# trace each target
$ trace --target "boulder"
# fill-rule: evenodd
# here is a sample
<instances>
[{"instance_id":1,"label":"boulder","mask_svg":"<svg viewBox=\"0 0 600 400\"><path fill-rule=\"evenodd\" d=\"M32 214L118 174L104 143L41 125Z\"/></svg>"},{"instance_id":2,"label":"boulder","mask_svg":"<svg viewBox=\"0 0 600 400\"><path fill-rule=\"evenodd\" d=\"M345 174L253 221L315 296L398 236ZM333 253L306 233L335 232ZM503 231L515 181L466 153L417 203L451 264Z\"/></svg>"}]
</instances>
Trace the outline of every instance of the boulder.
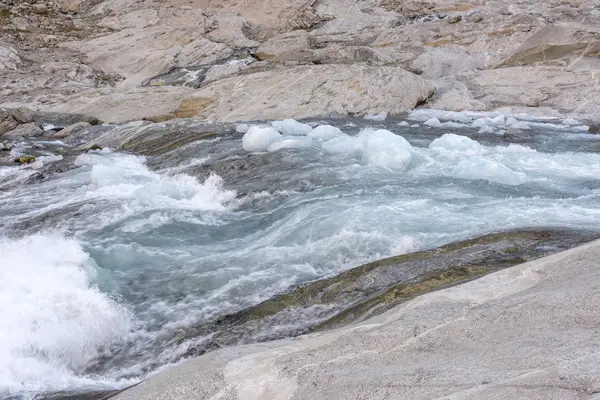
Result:
<instances>
[{"instance_id":1,"label":"boulder","mask_svg":"<svg viewBox=\"0 0 600 400\"><path fill-rule=\"evenodd\" d=\"M3 134L4 137L26 137L37 136L42 135L43 131L34 121L29 123L23 124L18 126L14 129Z\"/></svg>"},{"instance_id":2,"label":"boulder","mask_svg":"<svg viewBox=\"0 0 600 400\"><path fill-rule=\"evenodd\" d=\"M591 124L588 129L589 132L593 134L600 134L600 124L596 123L595 124Z\"/></svg>"},{"instance_id":3,"label":"boulder","mask_svg":"<svg viewBox=\"0 0 600 400\"><path fill-rule=\"evenodd\" d=\"M5 119L4 121L0 122L0 135L2 135L14 129L18 126L18 122L16 121L11 117L12 118Z\"/></svg>"},{"instance_id":4,"label":"boulder","mask_svg":"<svg viewBox=\"0 0 600 400\"><path fill-rule=\"evenodd\" d=\"M29 123L34 121L35 120L35 116L33 111L29 109L24 107L21 107L16 109L12 110L12 115L15 120L20 123L23 124Z\"/></svg>"},{"instance_id":5,"label":"boulder","mask_svg":"<svg viewBox=\"0 0 600 400\"><path fill-rule=\"evenodd\" d=\"M53 138L64 138L80 132L88 127L92 126L90 123L84 121L78 122L63 129L56 132L51 133L49 136Z\"/></svg>"}]
</instances>

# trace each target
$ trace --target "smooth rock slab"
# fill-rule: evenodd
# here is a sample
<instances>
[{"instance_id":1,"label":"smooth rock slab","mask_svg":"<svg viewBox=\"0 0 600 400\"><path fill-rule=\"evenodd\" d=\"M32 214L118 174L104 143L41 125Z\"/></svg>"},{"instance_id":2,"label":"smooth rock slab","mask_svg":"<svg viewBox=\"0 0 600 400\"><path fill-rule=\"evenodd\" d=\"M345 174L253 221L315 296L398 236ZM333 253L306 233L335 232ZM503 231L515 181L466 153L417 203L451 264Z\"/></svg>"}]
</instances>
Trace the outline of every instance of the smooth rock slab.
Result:
<instances>
[{"instance_id":1,"label":"smooth rock slab","mask_svg":"<svg viewBox=\"0 0 600 400\"><path fill-rule=\"evenodd\" d=\"M317 65L313 66L301 66L228 78L213 82L182 101L179 108L174 114L180 118L199 117L223 121L256 120L291 118L298 119L317 117L376 114L384 110L391 114L397 114L410 110L430 97L434 90L433 86L422 78L398 67L377 67L361 65Z\"/></svg>"},{"instance_id":2,"label":"smooth rock slab","mask_svg":"<svg viewBox=\"0 0 600 400\"><path fill-rule=\"evenodd\" d=\"M213 352L159 374L116 396L117 400L170 399L359 399L592 399L600 390L600 329L600 240L570 250L494 273L462 285L423 295L362 323L328 332L258 345L240 346Z\"/></svg>"}]
</instances>

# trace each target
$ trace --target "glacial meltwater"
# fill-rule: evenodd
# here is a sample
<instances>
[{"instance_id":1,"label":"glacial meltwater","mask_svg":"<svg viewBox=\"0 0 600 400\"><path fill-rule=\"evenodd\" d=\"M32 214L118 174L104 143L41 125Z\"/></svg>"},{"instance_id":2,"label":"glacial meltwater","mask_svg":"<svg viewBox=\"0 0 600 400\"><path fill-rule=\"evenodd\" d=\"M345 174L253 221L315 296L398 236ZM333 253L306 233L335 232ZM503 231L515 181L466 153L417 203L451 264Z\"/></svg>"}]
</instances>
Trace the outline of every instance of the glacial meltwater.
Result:
<instances>
[{"instance_id":1,"label":"glacial meltwater","mask_svg":"<svg viewBox=\"0 0 600 400\"><path fill-rule=\"evenodd\" d=\"M286 121L271 128L240 127L240 133L192 142L163 154L146 157L107 149L84 152L69 162L69 168L42 179L18 183L32 173L30 167L0 167L0 206L0 397L28 398L40 393L121 388L201 352L212 334L191 334L196 326L255 305L297 285L329 277L369 261L429 248L487 233L527 227L567 227L597 230L600 222L600 137L584 133L577 123L548 124L492 117L441 122L433 116L416 113L411 121L313 121L307 129ZM507 139L493 132L510 123L519 127L523 135ZM66 162L48 155L45 162ZM275 324L269 330L286 330ZM310 130L318 125L333 125Z\"/></svg>"}]
</instances>

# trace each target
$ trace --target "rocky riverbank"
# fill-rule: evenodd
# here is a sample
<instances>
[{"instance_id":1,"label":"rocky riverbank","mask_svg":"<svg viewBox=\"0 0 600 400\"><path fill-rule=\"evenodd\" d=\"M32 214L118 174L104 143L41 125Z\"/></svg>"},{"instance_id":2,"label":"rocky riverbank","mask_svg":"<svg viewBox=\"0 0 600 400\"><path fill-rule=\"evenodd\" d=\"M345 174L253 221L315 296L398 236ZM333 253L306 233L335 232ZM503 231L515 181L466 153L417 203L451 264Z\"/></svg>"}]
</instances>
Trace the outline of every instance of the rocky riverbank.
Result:
<instances>
[{"instance_id":1,"label":"rocky riverbank","mask_svg":"<svg viewBox=\"0 0 600 400\"><path fill-rule=\"evenodd\" d=\"M358 116L388 112L391 116L420 106L452 110L490 110L504 107L533 114L568 114L597 119L599 111L598 58L600 12L598 0L461 2L453 1L406 2L365 0L243 1L145 1L88 0L16 1L2 0L0 7L2 41L0 45L0 106L13 107L25 105L41 111L76 112L90 115L107 122L123 122L143 119L158 121L184 117L198 117L219 121L337 116Z\"/></svg>"}]
</instances>

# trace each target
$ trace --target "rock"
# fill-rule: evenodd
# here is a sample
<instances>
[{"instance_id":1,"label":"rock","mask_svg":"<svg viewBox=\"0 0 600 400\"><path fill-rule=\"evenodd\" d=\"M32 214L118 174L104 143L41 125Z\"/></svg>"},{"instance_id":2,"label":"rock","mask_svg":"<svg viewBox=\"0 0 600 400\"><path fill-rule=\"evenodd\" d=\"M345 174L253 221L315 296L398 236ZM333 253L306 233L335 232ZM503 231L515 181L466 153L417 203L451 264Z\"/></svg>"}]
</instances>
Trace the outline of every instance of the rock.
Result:
<instances>
[{"instance_id":1,"label":"rock","mask_svg":"<svg viewBox=\"0 0 600 400\"><path fill-rule=\"evenodd\" d=\"M316 117L375 114L385 109L392 115L404 112L423 102L433 94L433 86L420 77L397 67L372 67L361 65L319 65L317 66L302 66L252 74L223 79L210 84L181 101L179 108L173 113L173 117L181 118L194 116L225 121L290 118L299 119Z\"/></svg>"},{"instance_id":2,"label":"rock","mask_svg":"<svg viewBox=\"0 0 600 400\"><path fill-rule=\"evenodd\" d=\"M43 3L36 3L32 5L32 11L37 14L45 14L49 11L47 6Z\"/></svg>"},{"instance_id":3,"label":"rock","mask_svg":"<svg viewBox=\"0 0 600 400\"><path fill-rule=\"evenodd\" d=\"M18 126L18 124L12 117L10 118L5 120L1 122L0 123L0 136L14 129Z\"/></svg>"},{"instance_id":4,"label":"rock","mask_svg":"<svg viewBox=\"0 0 600 400\"><path fill-rule=\"evenodd\" d=\"M75 134L93 125L90 124L90 123L83 121L82 122L78 122L63 129L52 133L47 136L54 138L64 138Z\"/></svg>"},{"instance_id":5,"label":"rock","mask_svg":"<svg viewBox=\"0 0 600 400\"><path fill-rule=\"evenodd\" d=\"M78 13L82 4L82 0L59 0L60 10L65 13Z\"/></svg>"},{"instance_id":6,"label":"rock","mask_svg":"<svg viewBox=\"0 0 600 400\"><path fill-rule=\"evenodd\" d=\"M589 132L593 134L600 134L600 124L591 124L588 129Z\"/></svg>"},{"instance_id":7,"label":"rock","mask_svg":"<svg viewBox=\"0 0 600 400\"><path fill-rule=\"evenodd\" d=\"M589 25L581 23L571 22L557 22L537 32L527 40L509 57L496 66L499 67L526 65L542 62L546 63L550 61L570 56L574 59L588 53L592 53L591 48L596 47L600 48L600 28L596 25Z\"/></svg>"},{"instance_id":8,"label":"rock","mask_svg":"<svg viewBox=\"0 0 600 400\"><path fill-rule=\"evenodd\" d=\"M597 339L600 322L597 271L597 261L600 257L600 241L595 241L573 249L508 268L469 282L413 297L410 286L400 286L385 293L389 299L406 296L407 301L361 322L314 334L272 342L220 348L159 373L117 395L113 400L168 399L172 400L216 398L225 392L225 398L260 399L321 399L396 398L406 400L443 398L462 399L547 399L554 400L588 398L599 391ZM252 315L242 314L223 322L245 321L251 324ZM335 299L346 287L338 285L328 298ZM358 289L363 281L359 275L348 277ZM255 313L277 309L266 304ZM302 303L282 296L282 304L287 300L293 305ZM306 298L313 294L319 299L319 291L307 293ZM434 282L443 285L443 277Z\"/></svg>"},{"instance_id":9,"label":"rock","mask_svg":"<svg viewBox=\"0 0 600 400\"><path fill-rule=\"evenodd\" d=\"M457 15L452 17L451 17L446 21L450 24L455 24L461 21L462 20L462 16L461 15Z\"/></svg>"},{"instance_id":10,"label":"rock","mask_svg":"<svg viewBox=\"0 0 600 400\"><path fill-rule=\"evenodd\" d=\"M37 136L42 135L43 131L36 123L32 122L31 123L23 124L19 126L14 129L3 134L4 137L26 137Z\"/></svg>"},{"instance_id":11,"label":"rock","mask_svg":"<svg viewBox=\"0 0 600 400\"><path fill-rule=\"evenodd\" d=\"M234 133L236 125L224 123L212 123L199 120L188 119L184 120L173 120L158 124L145 121L138 121L116 127L84 144L77 149L84 150L106 147L134 152L146 155L153 155L162 154L193 141Z\"/></svg>"},{"instance_id":12,"label":"rock","mask_svg":"<svg viewBox=\"0 0 600 400\"><path fill-rule=\"evenodd\" d=\"M12 115L15 120L20 123L23 124L29 123L34 121L35 120L35 116L33 111L29 109L24 107L21 107L16 109L12 110Z\"/></svg>"},{"instance_id":13,"label":"rock","mask_svg":"<svg viewBox=\"0 0 600 400\"><path fill-rule=\"evenodd\" d=\"M91 125L97 125L101 123L99 119L93 116L84 114L56 112L37 112L35 115L35 122L46 125L48 129L65 128L80 122L85 122Z\"/></svg>"},{"instance_id":14,"label":"rock","mask_svg":"<svg viewBox=\"0 0 600 400\"><path fill-rule=\"evenodd\" d=\"M265 42L256 50L255 55L259 60L278 61L288 61L293 60L298 61L314 59L314 55L310 49L309 34L303 30L297 30L273 37Z\"/></svg>"},{"instance_id":15,"label":"rock","mask_svg":"<svg viewBox=\"0 0 600 400\"><path fill-rule=\"evenodd\" d=\"M36 158L34 156L30 155L25 155L15 159L15 162L21 165L30 164L34 163L36 160Z\"/></svg>"},{"instance_id":16,"label":"rock","mask_svg":"<svg viewBox=\"0 0 600 400\"><path fill-rule=\"evenodd\" d=\"M22 63L22 61L16 49L12 47L0 44L0 72L9 71L16 71Z\"/></svg>"}]
</instances>

